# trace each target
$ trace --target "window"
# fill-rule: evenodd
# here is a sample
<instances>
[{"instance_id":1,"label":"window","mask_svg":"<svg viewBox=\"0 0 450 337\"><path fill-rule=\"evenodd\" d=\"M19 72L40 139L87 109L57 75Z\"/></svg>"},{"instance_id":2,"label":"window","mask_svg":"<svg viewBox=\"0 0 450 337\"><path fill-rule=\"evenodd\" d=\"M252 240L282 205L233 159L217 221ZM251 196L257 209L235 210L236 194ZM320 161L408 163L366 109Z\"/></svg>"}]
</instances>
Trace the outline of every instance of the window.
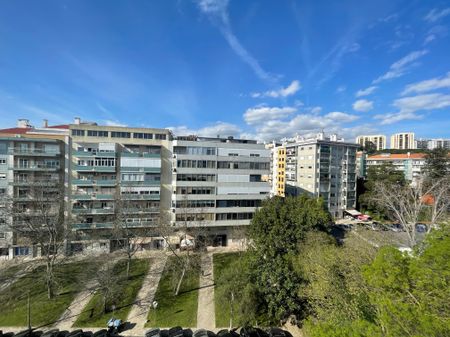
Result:
<instances>
[{"instance_id":1,"label":"window","mask_svg":"<svg viewBox=\"0 0 450 337\"><path fill-rule=\"evenodd\" d=\"M153 139L153 134L149 133L133 133L133 138L138 139Z\"/></svg>"},{"instance_id":2,"label":"window","mask_svg":"<svg viewBox=\"0 0 450 337\"><path fill-rule=\"evenodd\" d=\"M0 159L0 165L6 165L6 159L2 159L4 158Z\"/></svg>"},{"instance_id":3,"label":"window","mask_svg":"<svg viewBox=\"0 0 450 337\"><path fill-rule=\"evenodd\" d=\"M250 157L260 157L260 154L252 153L251 152Z\"/></svg>"},{"instance_id":4,"label":"window","mask_svg":"<svg viewBox=\"0 0 450 337\"><path fill-rule=\"evenodd\" d=\"M5 239L6 235L6 233L2 232L0 232L0 239Z\"/></svg>"},{"instance_id":5,"label":"window","mask_svg":"<svg viewBox=\"0 0 450 337\"><path fill-rule=\"evenodd\" d=\"M112 131L111 133L111 137L116 138L131 138L131 133L129 132L124 132Z\"/></svg>"},{"instance_id":6,"label":"window","mask_svg":"<svg viewBox=\"0 0 450 337\"><path fill-rule=\"evenodd\" d=\"M108 131L89 130L88 129L87 134L88 136L93 137L108 137Z\"/></svg>"},{"instance_id":7,"label":"window","mask_svg":"<svg viewBox=\"0 0 450 337\"><path fill-rule=\"evenodd\" d=\"M79 136L84 137L85 135L85 130L73 129L72 132L72 136Z\"/></svg>"},{"instance_id":8,"label":"window","mask_svg":"<svg viewBox=\"0 0 450 337\"><path fill-rule=\"evenodd\" d=\"M6 173L0 173L0 180L5 180L6 178Z\"/></svg>"},{"instance_id":9,"label":"window","mask_svg":"<svg viewBox=\"0 0 450 337\"><path fill-rule=\"evenodd\" d=\"M155 134L155 139L160 140L166 140L166 135L164 134Z\"/></svg>"}]
</instances>

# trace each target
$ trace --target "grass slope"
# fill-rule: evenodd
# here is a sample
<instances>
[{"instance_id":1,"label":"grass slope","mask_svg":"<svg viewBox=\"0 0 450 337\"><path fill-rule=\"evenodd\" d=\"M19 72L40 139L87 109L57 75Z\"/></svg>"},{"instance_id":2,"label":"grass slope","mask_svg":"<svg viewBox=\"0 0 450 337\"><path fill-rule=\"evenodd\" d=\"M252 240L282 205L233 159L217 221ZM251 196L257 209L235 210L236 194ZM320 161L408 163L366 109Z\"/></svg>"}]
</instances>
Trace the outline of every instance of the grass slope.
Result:
<instances>
[{"instance_id":1,"label":"grass slope","mask_svg":"<svg viewBox=\"0 0 450 337\"><path fill-rule=\"evenodd\" d=\"M47 324L56 321L70 304L74 298L77 292L81 290L84 284L81 280L85 270L93 266L94 262L83 261L63 264L56 267L55 274L58 280L58 285L57 296L50 300L47 297L47 289L45 285L45 266L41 266L32 272L27 274L15 282L9 287L0 293L0 326L27 326L27 302L28 294L30 294L31 314L31 322L33 326L37 326Z\"/></svg>"},{"instance_id":2,"label":"grass slope","mask_svg":"<svg viewBox=\"0 0 450 337\"><path fill-rule=\"evenodd\" d=\"M115 274L119 276L118 286L120 290L117 295L115 303L116 309L114 313L110 312L103 314L102 301L102 296L97 292L84 309L83 312L76 321L74 326L79 327L105 327L108 320L113 316L122 320L126 321L129 312L141 287L149 268L149 259L132 259L130 267L130 277L126 280L126 260L119 261L114 267Z\"/></svg>"},{"instance_id":3,"label":"grass slope","mask_svg":"<svg viewBox=\"0 0 450 337\"><path fill-rule=\"evenodd\" d=\"M214 278L216 283L215 290L215 309L216 327L228 327L230 322L230 305L229 300L224 294L221 290L220 286L217 285L217 281L220 277L225 269L234 261L238 258L240 253L219 253L213 255L213 268ZM237 304L235 302L234 309L234 321L237 322L241 320L238 316Z\"/></svg>"},{"instance_id":4,"label":"grass slope","mask_svg":"<svg viewBox=\"0 0 450 337\"><path fill-rule=\"evenodd\" d=\"M172 278L173 273L171 267L176 262L175 257L170 257L167 262L156 292L155 299L158 303L158 308L155 310L150 310L146 326L169 327L176 326L191 327L195 327L197 323L198 292L199 282L199 268L194 268L187 273L184 279L178 296L174 296L174 288ZM198 259L198 255L194 258Z\"/></svg>"}]
</instances>

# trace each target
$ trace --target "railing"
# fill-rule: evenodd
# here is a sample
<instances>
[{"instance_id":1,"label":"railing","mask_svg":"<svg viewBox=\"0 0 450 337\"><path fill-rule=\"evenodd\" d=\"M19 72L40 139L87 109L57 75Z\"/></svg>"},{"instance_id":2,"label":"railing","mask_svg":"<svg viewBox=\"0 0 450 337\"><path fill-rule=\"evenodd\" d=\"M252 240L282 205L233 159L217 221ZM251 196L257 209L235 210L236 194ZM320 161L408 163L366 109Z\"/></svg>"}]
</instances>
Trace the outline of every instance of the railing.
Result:
<instances>
[{"instance_id":1,"label":"railing","mask_svg":"<svg viewBox=\"0 0 450 337\"><path fill-rule=\"evenodd\" d=\"M114 198L114 194L103 194L94 192L92 193L78 193L72 194L73 199L78 200L113 200Z\"/></svg>"},{"instance_id":2,"label":"railing","mask_svg":"<svg viewBox=\"0 0 450 337\"><path fill-rule=\"evenodd\" d=\"M15 170L37 170L35 171L42 170L51 170L55 171L60 169L60 167L58 166L53 166L43 165L37 164L39 165L15 165L12 167L11 168Z\"/></svg>"},{"instance_id":3,"label":"railing","mask_svg":"<svg viewBox=\"0 0 450 337\"><path fill-rule=\"evenodd\" d=\"M31 149L13 148L9 148L8 151L9 154L20 155L35 155L50 156L54 156L59 155L62 153L58 150L59 151L51 151L43 149L39 149L35 148Z\"/></svg>"},{"instance_id":4,"label":"railing","mask_svg":"<svg viewBox=\"0 0 450 337\"><path fill-rule=\"evenodd\" d=\"M78 171L85 171L90 172L88 171L97 172L114 172L116 171L116 167L114 166L89 166L79 165L75 165L75 170Z\"/></svg>"},{"instance_id":5,"label":"railing","mask_svg":"<svg viewBox=\"0 0 450 337\"><path fill-rule=\"evenodd\" d=\"M80 179L75 179L71 181L73 185L87 186L91 185L104 186L114 186L118 183L117 182L116 180L104 180Z\"/></svg>"},{"instance_id":6,"label":"railing","mask_svg":"<svg viewBox=\"0 0 450 337\"><path fill-rule=\"evenodd\" d=\"M72 211L73 213L78 214L113 214L115 209L111 208L73 208Z\"/></svg>"}]
</instances>

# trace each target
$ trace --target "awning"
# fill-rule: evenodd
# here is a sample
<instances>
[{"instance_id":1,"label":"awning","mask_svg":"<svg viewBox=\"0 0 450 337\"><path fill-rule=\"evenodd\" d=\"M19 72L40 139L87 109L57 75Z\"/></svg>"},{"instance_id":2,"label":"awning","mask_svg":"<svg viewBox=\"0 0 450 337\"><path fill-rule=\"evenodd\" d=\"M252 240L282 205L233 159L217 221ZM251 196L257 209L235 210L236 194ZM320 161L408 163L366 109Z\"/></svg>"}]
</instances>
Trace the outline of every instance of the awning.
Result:
<instances>
[{"instance_id":1,"label":"awning","mask_svg":"<svg viewBox=\"0 0 450 337\"><path fill-rule=\"evenodd\" d=\"M356 210L346 210L345 212L353 216L356 216L361 215L363 214Z\"/></svg>"}]
</instances>

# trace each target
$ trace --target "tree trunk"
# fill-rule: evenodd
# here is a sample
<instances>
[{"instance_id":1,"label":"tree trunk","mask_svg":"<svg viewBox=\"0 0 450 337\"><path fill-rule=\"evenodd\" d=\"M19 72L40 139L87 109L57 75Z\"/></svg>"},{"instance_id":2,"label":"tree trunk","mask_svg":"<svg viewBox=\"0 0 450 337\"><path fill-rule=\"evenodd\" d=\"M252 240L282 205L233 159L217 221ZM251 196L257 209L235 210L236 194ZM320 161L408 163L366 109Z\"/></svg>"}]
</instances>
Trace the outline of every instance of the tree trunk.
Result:
<instances>
[{"instance_id":1,"label":"tree trunk","mask_svg":"<svg viewBox=\"0 0 450 337\"><path fill-rule=\"evenodd\" d=\"M107 296L106 292L103 296L103 313L105 314L107 311Z\"/></svg>"},{"instance_id":2,"label":"tree trunk","mask_svg":"<svg viewBox=\"0 0 450 337\"><path fill-rule=\"evenodd\" d=\"M129 279L130 269L131 258L129 257L127 261L126 272L126 278Z\"/></svg>"},{"instance_id":3,"label":"tree trunk","mask_svg":"<svg viewBox=\"0 0 450 337\"><path fill-rule=\"evenodd\" d=\"M46 273L47 271L46 279L47 293L48 299L52 299L54 296L54 289L53 270L53 265L52 261L47 261L46 266Z\"/></svg>"},{"instance_id":4,"label":"tree trunk","mask_svg":"<svg viewBox=\"0 0 450 337\"><path fill-rule=\"evenodd\" d=\"M186 265L184 265L182 271L181 275L176 288L175 292L175 296L178 296L181 286L183 280L186 272Z\"/></svg>"}]
</instances>

